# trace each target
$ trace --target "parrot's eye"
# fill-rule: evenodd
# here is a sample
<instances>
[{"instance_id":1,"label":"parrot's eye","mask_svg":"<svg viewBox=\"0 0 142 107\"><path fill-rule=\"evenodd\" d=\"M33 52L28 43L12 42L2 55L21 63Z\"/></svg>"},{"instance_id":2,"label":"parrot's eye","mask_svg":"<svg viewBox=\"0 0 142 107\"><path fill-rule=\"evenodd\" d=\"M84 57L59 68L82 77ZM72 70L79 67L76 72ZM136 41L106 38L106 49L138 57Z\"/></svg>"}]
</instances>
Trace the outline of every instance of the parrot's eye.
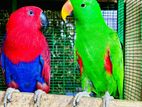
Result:
<instances>
[{"instance_id":1,"label":"parrot's eye","mask_svg":"<svg viewBox=\"0 0 142 107\"><path fill-rule=\"evenodd\" d=\"M86 7L86 4L83 3L82 2L81 7L85 8L83 7Z\"/></svg>"},{"instance_id":2,"label":"parrot's eye","mask_svg":"<svg viewBox=\"0 0 142 107\"><path fill-rule=\"evenodd\" d=\"M28 13L31 17L32 16L34 15L34 12L31 10L29 10Z\"/></svg>"}]
</instances>

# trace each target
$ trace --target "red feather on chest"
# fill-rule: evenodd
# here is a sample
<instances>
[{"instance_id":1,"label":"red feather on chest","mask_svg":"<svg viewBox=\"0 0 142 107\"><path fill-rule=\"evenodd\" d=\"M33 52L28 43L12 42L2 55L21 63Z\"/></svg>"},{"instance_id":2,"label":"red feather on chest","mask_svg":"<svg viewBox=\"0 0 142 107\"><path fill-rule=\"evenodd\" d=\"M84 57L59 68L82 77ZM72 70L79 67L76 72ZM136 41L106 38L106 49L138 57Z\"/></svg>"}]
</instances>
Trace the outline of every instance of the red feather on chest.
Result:
<instances>
[{"instance_id":1,"label":"red feather on chest","mask_svg":"<svg viewBox=\"0 0 142 107\"><path fill-rule=\"evenodd\" d=\"M37 31L33 32L34 31L25 31L25 32L23 31L19 32L17 31L16 33L16 30L14 34L13 32L7 33L6 40L5 40L3 49L5 54L12 62L16 64L16 63L23 62L28 62L34 60L37 56L41 54L42 50L46 47L46 41L44 36L41 32Z\"/></svg>"},{"instance_id":2,"label":"red feather on chest","mask_svg":"<svg viewBox=\"0 0 142 107\"><path fill-rule=\"evenodd\" d=\"M3 49L3 50L5 54L12 62L16 64L20 62L28 62L33 60L39 55L40 55L43 50L46 46L46 40L42 32L40 31L41 27L41 22L40 15L42 11L40 8L32 6L28 7L24 7L12 13L7 23L6 28L6 38L4 42ZM29 15L29 10L32 10L34 14L33 16Z\"/></svg>"}]
</instances>

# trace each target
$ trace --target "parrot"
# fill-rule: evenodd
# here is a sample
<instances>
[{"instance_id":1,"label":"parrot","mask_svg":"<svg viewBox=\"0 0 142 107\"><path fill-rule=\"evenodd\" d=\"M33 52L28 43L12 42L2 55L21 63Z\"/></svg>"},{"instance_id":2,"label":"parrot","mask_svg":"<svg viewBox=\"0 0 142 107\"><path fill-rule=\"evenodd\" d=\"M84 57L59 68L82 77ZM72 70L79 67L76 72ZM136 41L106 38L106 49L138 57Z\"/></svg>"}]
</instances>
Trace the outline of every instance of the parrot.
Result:
<instances>
[{"instance_id":1,"label":"parrot","mask_svg":"<svg viewBox=\"0 0 142 107\"><path fill-rule=\"evenodd\" d=\"M102 106L104 107L108 107L110 100L115 99L113 98L123 99L123 83L124 73L123 56L123 52L117 32L115 31L107 25L102 15L100 7L98 1L94 0L67 0L63 6L61 10L61 15L63 20L67 23L66 17L72 13L73 11L73 14L75 22L76 34L74 50L75 51L76 61L79 65L80 76L81 82L81 86L83 91L76 94L73 102L73 106L77 106L81 97L83 96L87 96L89 97L93 95L96 97L102 97L103 101Z\"/></svg>"},{"instance_id":2,"label":"parrot","mask_svg":"<svg viewBox=\"0 0 142 107\"><path fill-rule=\"evenodd\" d=\"M47 93L50 91L50 69L51 71L50 62L50 51L47 40L46 39L42 31L47 28L49 23L48 19L43 11L40 7L32 6L24 6L12 12L6 24L6 35L2 46L0 60L2 68L3 73L4 71L5 82L8 88L7 88L4 99L4 107L6 107L8 102L11 101L11 96L13 92L27 92L34 93L34 101L36 106L39 107L40 98L42 94Z\"/></svg>"}]
</instances>

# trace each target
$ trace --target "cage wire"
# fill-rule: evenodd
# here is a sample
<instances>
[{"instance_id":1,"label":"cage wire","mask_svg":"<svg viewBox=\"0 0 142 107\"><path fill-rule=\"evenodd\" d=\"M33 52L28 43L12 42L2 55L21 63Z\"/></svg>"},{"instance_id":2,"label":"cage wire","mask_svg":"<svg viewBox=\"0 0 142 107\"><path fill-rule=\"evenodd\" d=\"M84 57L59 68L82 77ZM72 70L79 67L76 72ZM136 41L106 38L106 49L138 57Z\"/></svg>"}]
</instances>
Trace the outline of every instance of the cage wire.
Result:
<instances>
[{"instance_id":1,"label":"cage wire","mask_svg":"<svg viewBox=\"0 0 142 107\"><path fill-rule=\"evenodd\" d=\"M116 3L115 5L111 3L100 3L102 9L102 13L107 24L112 28L119 31L118 32L120 40L125 46L125 67L124 92L124 96L126 99L141 100L142 100L142 47L142 43L141 45L142 39L142 6L140 0L136 1L131 0L133 1L127 0L126 3L126 26L124 26L124 1L122 0L118 0L118 12L116 6ZM75 30L73 17L68 17L68 23L64 23L61 18L60 15L60 11L54 11L44 10L48 17L49 21L49 25L48 30L44 33L47 39L50 48L51 54L51 89L50 93L58 94L73 95L80 91L81 91L79 68L79 67L77 63L74 58L74 50ZM0 10L0 46L2 45L3 37L4 39L5 29L5 25L9 16L8 11L6 10ZM2 74L1 70L0 72L0 90L5 90L6 88ZM126 27L125 36L125 42L123 43L124 27Z\"/></svg>"},{"instance_id":2,"label":"cage wire","mask_svg":"<svg viewBox=\"0 0 142 107\"><path fill-rule=\"evenodd\" d=\"M2 42L4 38L5 32L5 26L9 16L9 12L6 10L0 10L0 48L2 46ZM5 88L6 90L5 81L3 77L2 69L0 69L0 90L5 90ZM0 51L1 53L1 48Z\"/></svg>"},{"instance_id":3,"label":"cage wire","mask_svg":"<svg viewBox=\"0 0 142 107\"><path fill-rule=\"evenodd\" d=\"M60 11L54 11L44 10L45 14L46 13L49 20L49 26L47 31L45 32L44 33L46 37L50 48L51 54L51 89L50 93L58 94L73 95L82 90L81 87L80 80L80 76L79 67L77 63L74 58L74 50L75 30L73 17L67 17L68 23L64 23L60 15ZM100 3L102 9L102 13L107 24L112 28L116 30L117 30L117 14L116 5L115 5L112 3ZM4 84L4 79L2 76L2 72L0 72L0 90L5 90L6 88L6 86ZM6 24L7 19L9 15L6 16L6 18L3 18L3 15L7 14L9 12L4 12L2 13L6 13L1 15L0 18L3 19L1 23ZM2 45L2 39L5 32L1 32L1 42L0 42ZM3 26L4 28L6 27L4 26Z\"/></svg>"},{"instance_id":4,"label":"cage wire","mask_svg":"<svg viewBox=\"0 0 142 107\"><path fill-rule=\"evenodd\" d=\"M64 23L60 16L60 12L58 11L45 11L49 20L49 26L47 31L45 32L44 33L47 38L48 43L50 48L51 54L51 89L50 93L59 94L72 95L79 91L80 91L80 76L77 65L74 60L74 42L75 36L74 22L72 17L68 17L68 23Z\"/></svg>"},{"instance_id":5,"label":"cage wire","mask_svg":"<svg viewBox=\"0 0 142 107\"><path fill-rule=\"evenodd\" d=\"M125 72L124 91L124 95L125 99L132 100L142 100L142 1L140 0L126 0L126 17L125 34Z\"/></svg>"},{"instance_id":6,"label":"cage wire","mask_svg":"<svg viewBox=\"0 0 142 107\"><path fill-rule=\"evenodd\" d=\"M47 14L49 21L49 26L48 30L44 33L47 38L51 51L51 89L50 93L59 94L74 95L78 92L82 90L81 88L80 81L80 76L79 67L74 57L74 49L75 31L74 22L73 17L67 17L68 23L64 23L61 18L60 15L60 11L48 11L44 10ZM107 10L102 10L102 13L105 19L107 24L112 28L116 30L117 30L117 10L112 10L112 6L110 11L107 7Z\"/></svg>"}]
</instances>

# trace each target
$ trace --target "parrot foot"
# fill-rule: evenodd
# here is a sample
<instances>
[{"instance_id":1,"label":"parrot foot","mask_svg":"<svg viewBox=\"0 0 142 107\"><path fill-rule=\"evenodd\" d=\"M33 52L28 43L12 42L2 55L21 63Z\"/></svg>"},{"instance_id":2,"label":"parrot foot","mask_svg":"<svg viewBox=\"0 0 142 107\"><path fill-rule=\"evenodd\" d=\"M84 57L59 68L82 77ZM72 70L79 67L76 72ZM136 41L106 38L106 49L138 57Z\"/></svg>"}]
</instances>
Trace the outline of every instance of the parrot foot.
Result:
<instances>
[{"instance_id":1,"label":"parrot foot","mask_svg":"<svg viewBox=\"0 0 142 107\"><path fill-rule=\"evenodd\" d=\"M77 105L78 105L80 100L83 96L88 97L90 97L89 93L85 91L81 92L80 92L76 94L74 99L73 102L73 106L71 107L77 107Z\"/></svg>"},{"instance_id":2,"label":"parrot foot","mask_svg":"<svg viewBox=\"0 0 142 107\"><path fill-rule=\"evenodd\" d=\"M35 107L40 107L40 99L42 95L43 94L47 94L45 92L39 89L35 91L34 99Z\"/></svg>"},{"instance_id":3,"label":"parrot foot","mask_svg":"<svg viewBox=\"0 0 142 107\"><path fill-rule=\"evenodd\" d=\"M8 102L11 102L12 94L14 92L21 92L17 89L13 88L8 88L5 93L4 100L4 107L6 107Z\"/></svg>"},{"instance_id":4,"label":"parrot foot","mask_svg":"<svg viewBox=\"0 0 142 107\"><path fill-rule=\"evenodd\" d=\"M111 97L109 93L108 90L102 98L103 98L103 107L109 107L109 104L112 99L114 99L112 95Z\"/></svg>"}]
</instances>

